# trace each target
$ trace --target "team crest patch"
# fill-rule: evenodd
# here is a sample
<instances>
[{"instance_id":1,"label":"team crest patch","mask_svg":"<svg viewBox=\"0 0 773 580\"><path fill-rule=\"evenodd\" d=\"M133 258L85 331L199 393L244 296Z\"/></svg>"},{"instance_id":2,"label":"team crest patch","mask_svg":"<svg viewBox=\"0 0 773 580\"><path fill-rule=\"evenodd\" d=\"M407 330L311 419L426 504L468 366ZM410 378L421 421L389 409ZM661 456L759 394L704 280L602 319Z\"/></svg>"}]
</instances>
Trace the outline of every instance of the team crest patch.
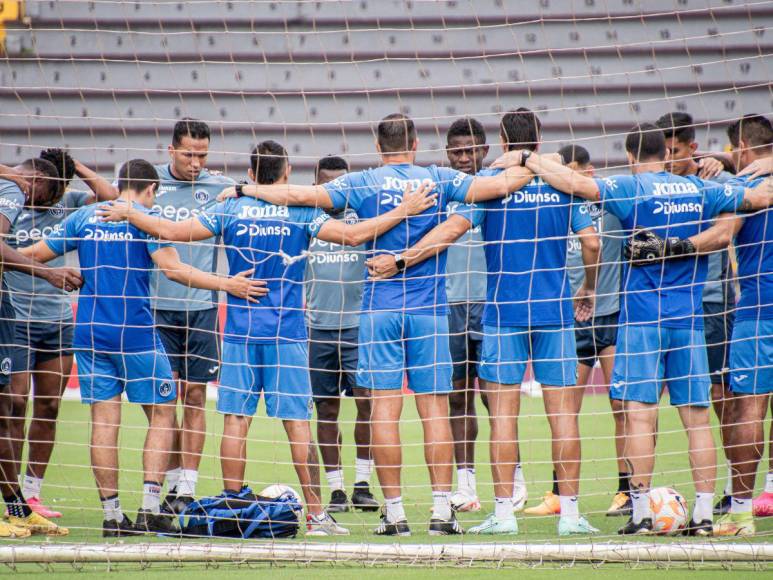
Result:
<instances>
[{"instance_id":1,"label":"team crest patch","mask_svg":"<svg viewBox=\"0 0 773 580\"><path fill-rule=\"evenodd\" d=\"M210 200L210 196L208 191L204 190L198 190L194 192L194 197L197 203L202 204L206 203Z\"/></svg>"},{"instance_id":2,"label":"team crest patch","mask_svg":"<svg viewBox=\"0 0 773 580\"><path fill-rule=\"evenodd\" d=\"M65 211L64 207L61 203L57 203L48 210L49 215L53 217L61 218L65 215Z\"/></svg>"},{"instance_id":3,"label":"team crest patch","mask_svg":"<svg viewBox=\"0 0 773 580\"><path fill-rule=\"evenodd\" d=\"M172 393L173 385L172 381L165 381L160 384L159 389L159 395L163 397L167 397Z\"/></svg>"},{"instance_id":4,"label":"team crest patch","mask_svg":"<svg viewBox=\"0 0 773 580\"><path fill-rule=\"evenodd\" d=\"M0 363L0 373L4 375L10 375L12 368L12 362L10 357L5 357Z\"/></svg>"}]
</instances>

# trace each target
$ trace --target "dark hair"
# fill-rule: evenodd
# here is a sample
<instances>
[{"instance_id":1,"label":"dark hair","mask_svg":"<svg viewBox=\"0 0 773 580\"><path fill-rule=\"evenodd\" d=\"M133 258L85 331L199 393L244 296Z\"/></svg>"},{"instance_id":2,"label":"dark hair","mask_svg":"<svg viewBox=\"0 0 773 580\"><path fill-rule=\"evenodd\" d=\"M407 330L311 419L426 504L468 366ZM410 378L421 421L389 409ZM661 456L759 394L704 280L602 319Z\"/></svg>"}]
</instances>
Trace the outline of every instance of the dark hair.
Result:
<instances>
[{"instance_id":1,"label":"dark hair","mask_svg":"<svg viewBox=\"0 0 773 580\"><path fill-rule=\"evenodd\" d=\"M50 148L41 151L40 158L52 163L57 170L59 177L59 188L62 193L75 175L75 163L73 159L66 150L58 148Z\"/></svg>"},{"instance_id":2,"label":"dark hair","mask_svg":"<svg viewBox=\"0 0 773 580\"><path fill-rule=\"evenodd\" d=\"M694 122L692 116L687 113L679 112L672 112L662 116L655 122L656 126L662 130L666 139L674 138L681 143L692 143L695 139L695 131Z\"/></svg>"},{"instance_id":3,"label":"dark hair","mask_svg":"<svg viewBox=\"0 0 773 580\"><path fill-rule=\"evenodd\" d=\"M339 156L329 155L320 159L317 164L315 171L315 175L318 175L320 170L335 171L349 171L349 166L347 161Z\"/></svg>"},{"instance_id":4,"label":"dark hair","mask_svg":"<svg viewBox=\"0 0 773 580\"><path fill-rule=\"evenodd\" d=\"M578 145L571 144L563 147L558 150L558 153L565 165L574 162L582 166L586 165L590 163L590 155L586 148Z\"/></svg>"},{"instance_id":5,"label":"dark hair","mask_svg":"<svg viewBox=\"0 0 773 580\"><path fill-rule=\"evenodd\" d=\"M744 116L729 126L727 130L727 134L733 147L738 147L742 139L748 147L765 147L773 144L773 128L769 119L763 115L755 114L750 114Z\"/></svg>"},{"instance_id":6,"label":"dark hair","mask_svg":"<svg viewBox=\"0 0 773 580\"><path fill-rule=\"evenodd\" d=\"M521 107L516 110L508 112L502 117L500 125L500 134L506 145L506 150L521 149L536 150L539 144L541 129L541 123L537 116L530 110L524 107Z\"/></svg>"},{"instance_id":7,"label":"dark hair","mask_svg":"<svg viewBox=\"0 0 773 580\"><path fill-rule=\"evenodd\" d=\"M210 129L207 123L193 118L186 117L175 123L173 131L172 145L176 147L179 146L183 138L188 136L194 139L210 139Z\"/></svg>"},{"instance_id":8,"label":"dark hair","mask_svg":"<svg viewBox=\"0 0 773 580\"><path fill-rule=\"evenodd\" d=\"M402 153L410 151L414 147L416 140L416 130L413 120L401 113L395 113L385 117L379 122L377 130L377 141L382 153Z\"/></svg>"},{"instance_id":9,"label":"dark hair","mask_svg":"<svg viewBox=\"0 0 773 580\"><path fill-rule=\"evenodd\" d=\"M128 161L121 166L118 175L118 188L120 192L130 190L136 193L141 192L150 185L159 183L159 176L154 166L149 162L143 159L134 159Z\"/></svg>"},{"instance_id":10,"label":"dark hair","mask_svg":"<svg viewBox=\"0 0 773 580\"><path fill-rule=\"evenodd\" d=\"M651 159L664 160L666 153L666 147L665 138L661 129L651 123L643 123L632 128L630 132L627 134L625 143L626 151L632 154L637 161Z\"/></svg>"},{"instance_id":11,"label":"dark hair","mask_svg":"<svg viewBox=\"0 0 773 580\"><path fill-rule=\"evenodd\" d=\"M477 145L486 143L486 135L483 125L476 119L468 117L458 119L452 123L447 132L447 144L453 137L472 137Z\"/></svg>"},{"instance_id":12,"label":"dark hair","mask_svg":"<svg viewBox=\"0 0 773 580\"><path fill-rule=\"evenodd\" d=\"M267 140L260 143L253 148L250 158L250 165L257 183L265 185L273 184L281 178L286 168L288 154L284 147L275 141L271 140Z\"/></svg>"},{"instance_id":13,"label":"dark hair","mask_svg":"<svg viewBox=\"0 0 773 580\"><path fill-rule=\"evenodd\" d=\"M21 163L21 166L31 170L42 175L42 177L48 184L48 192L54 192L58 193L62 191L61 178L55 166L48 160L40 158L32 158L26 160Z\"/></svg>"}]
</instances>

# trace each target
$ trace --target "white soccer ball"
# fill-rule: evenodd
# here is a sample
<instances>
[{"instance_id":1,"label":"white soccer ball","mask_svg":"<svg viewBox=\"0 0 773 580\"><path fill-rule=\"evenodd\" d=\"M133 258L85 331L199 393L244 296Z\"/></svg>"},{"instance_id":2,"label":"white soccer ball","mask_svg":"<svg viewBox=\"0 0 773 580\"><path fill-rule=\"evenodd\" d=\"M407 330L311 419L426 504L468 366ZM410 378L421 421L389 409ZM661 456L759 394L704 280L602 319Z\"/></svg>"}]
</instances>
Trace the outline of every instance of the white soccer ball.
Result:
<instances>
[{"instance_id":1,"label":"white soccer ball","mask_svg":"<svg viewBox=\"0 0 773 580\"><path fill-rule=\"evenodd\" d=\"M299 493L293 488L284 484L273 484L268 486L257 494L261 497L272 499L278 498L287 494L297 501L299 505L303 506L303 502ZM298 512L299 519L302 517L303 511L302 507L299 513Z\"/></svg>"},{"instance_id":2,"label":"white soccer ball","mask_svg":"<svg viewBox=\"0 0 773 580\"><path fill-rule=\"evenodd\" d=\"M688 507L684 497L672 488L664 487L660 487L650 490L650 504L653 514L653 531L660 535L674 535L680 532L687 525L689 516Z\"/></svg>"}]
</instances>

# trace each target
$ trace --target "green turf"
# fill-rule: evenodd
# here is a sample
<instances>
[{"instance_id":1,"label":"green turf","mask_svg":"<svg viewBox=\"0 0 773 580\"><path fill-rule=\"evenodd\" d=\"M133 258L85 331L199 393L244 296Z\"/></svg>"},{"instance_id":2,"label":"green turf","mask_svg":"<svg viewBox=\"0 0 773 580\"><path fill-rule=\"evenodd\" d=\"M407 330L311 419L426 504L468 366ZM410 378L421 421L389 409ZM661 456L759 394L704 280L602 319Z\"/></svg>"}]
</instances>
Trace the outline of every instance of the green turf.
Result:
<instances>
[{"instance_id":1,"label":"green turf","mask_svg":"<svg viewBox=\"0 0 773 580\"><path fill-rule=\"evenodd\" d=\"M64 512L63 523L72 529L67 542L102 542L99 531L102 515L89 465L88 442L88 408L76 402L64 402L61 415L57 444L44 488L44 499L52 506ZM594 542L619 541L616 530L623 522L623 518L608 518L603 515L617 486L617 468L614 460L613 427L607 399L602 396L588 396L584 403L581 425L583 456L581 509L601 532ZM412 401L407 397L402 424L404 447L404 500L413 535L401 541L411 543L481 542L477 537L432 538L425 532L431 499L421 443L421 429ZM253 423L248 446L249 463L247 478L258 490L264 484L282 482L298 487L281 423L259 416ZM529 505L535 505L544 491L550 487L551 470L549 433L541 399L524 398L520 426L521 450L530 496ZM686 436L673 409L666 407L661 411L655 484L673 486L691 499L694 495L686 453ZM123 420L120 487L123 507L131 516L138 506L142 484L141 455L145 421L139 409L126 403ZM208 438L201 470L199 494L217 494L220 490L218 451L222 419L212 411L208 416ZM493 500L487 447L488 426L481 420L477 451L479 490L485 510L476 514L462 514L461 519L466 528L482 520ZM378 523L376 514L349 513L338 516L339 522L350 528L352 536L336 540L318 539L314 541L379 542L395 543L395 539L378 539L369 532ZM516 542L557 542L556 519L521 516L519 520L520 532ZM344 401L346 478L351 485L353 477L354 450L351 441L352 401ZM759 541L766 541L773 529L773 518L758 521ZM655 538L656 542L690 541L686 539ZM187 565L184 573L195 573L201 567ZM176 540L144 538L140 540L121 540L172 542ZM723 467L719 475L718 493L724 480ZM590 538L571 538L570 542L586 542ZM169 566L154 565L152 569L172 570ZM25 572L34 573L35 567L24 567ZM322 566L315 575L327 573ZM338 569L329 573L340 575Z\"/></svg>"}]
</instances>

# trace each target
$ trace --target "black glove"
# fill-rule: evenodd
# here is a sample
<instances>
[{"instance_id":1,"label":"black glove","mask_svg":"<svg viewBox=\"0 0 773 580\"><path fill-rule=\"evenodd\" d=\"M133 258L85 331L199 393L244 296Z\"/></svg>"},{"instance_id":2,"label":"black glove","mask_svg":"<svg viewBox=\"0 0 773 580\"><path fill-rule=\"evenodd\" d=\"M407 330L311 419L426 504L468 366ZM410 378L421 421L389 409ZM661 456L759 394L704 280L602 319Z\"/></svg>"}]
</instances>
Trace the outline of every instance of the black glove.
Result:
<instances>
[{"instance_id":1,"label":"black glove","mask_svg":"<svg viewBox=\"0 0 773 580\"><path fill-rule=\"evenodd\" d=\"M650 230L637 228L623 250L625 258L635 266L643 266L656 264L667 258L681 257L687 255L694 255L696 251L694 244L688 239L683 240L678 238L662 238Z\"/></svg>"}]
</instances>

